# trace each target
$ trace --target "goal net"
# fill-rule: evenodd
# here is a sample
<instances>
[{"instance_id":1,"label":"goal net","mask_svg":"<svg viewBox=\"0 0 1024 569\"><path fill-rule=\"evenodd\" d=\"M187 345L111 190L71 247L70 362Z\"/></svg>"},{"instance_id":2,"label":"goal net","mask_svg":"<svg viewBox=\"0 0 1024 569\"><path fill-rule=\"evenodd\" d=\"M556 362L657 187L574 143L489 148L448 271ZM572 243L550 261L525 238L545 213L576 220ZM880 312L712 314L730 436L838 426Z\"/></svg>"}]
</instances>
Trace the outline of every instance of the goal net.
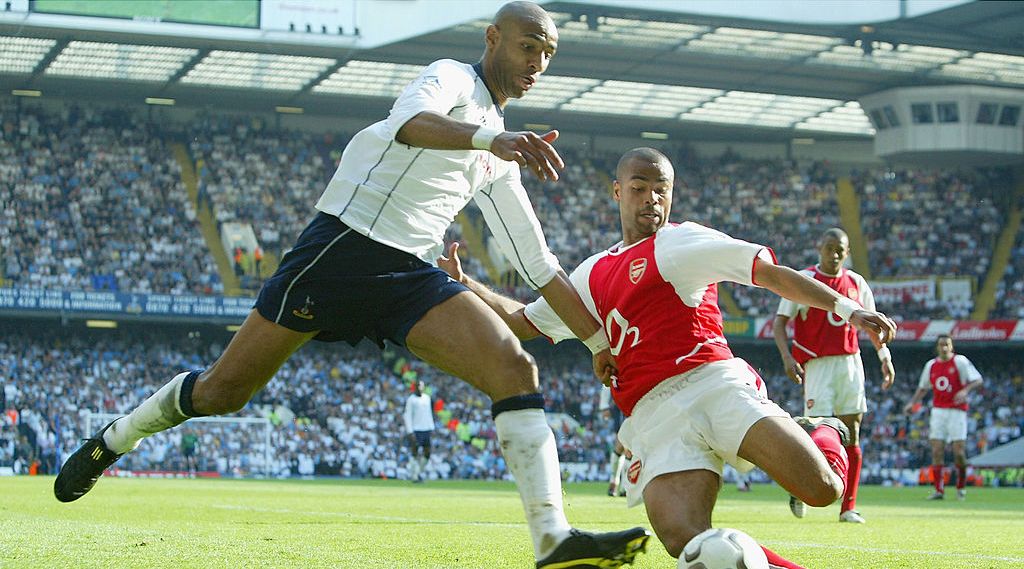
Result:
<instances>
[{"instance_id":1,"label":"goal net","mask_svg":"<svg viewBox=\"0 0 1024 569\"><path fill-rule=\"evenodd\" d=\"M270 477L277 469L273 459L271 438L273 427L269 419L261 417L217 417L195 417L179 426L144 439L136 450L126 454L112 467L119 475L133 477ZM90 413L85 416L84 433L92 433L121 415L102 413Z\"/></svg>"}]
</instances>

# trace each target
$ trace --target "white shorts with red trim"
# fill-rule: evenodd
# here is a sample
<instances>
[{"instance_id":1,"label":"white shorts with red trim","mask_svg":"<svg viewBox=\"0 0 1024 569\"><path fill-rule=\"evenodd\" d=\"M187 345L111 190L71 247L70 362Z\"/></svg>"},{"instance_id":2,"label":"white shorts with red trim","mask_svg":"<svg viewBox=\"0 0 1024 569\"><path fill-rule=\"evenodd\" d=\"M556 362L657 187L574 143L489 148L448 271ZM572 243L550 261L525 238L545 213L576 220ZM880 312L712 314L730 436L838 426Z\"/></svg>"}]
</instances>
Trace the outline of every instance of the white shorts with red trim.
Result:
<instances>
[{"instance_id":1,"label":"white shorts with red trim","mask_svg":"<svg viewBox=\"0 0 1024 569\"><path fill-rule=\"evenodd\" d=\"M633 453L626 470L627 503L631 507L642 503L644 487L652 480L662 474L700 469L712 471L721 476L724 463L730 464L742 472L749 471L754 465L738 457L739 448L749 428L760 419L767 417L790 417L787 413L768 398L763 381L743 359L734 358L702 365L683 374L664 380L642 397L619 430L619 437L624 447Z\"/></svg>"},{"instance_id":2,"label":"white shorts with red trim","mask_svg":"<svg viewBox=\"0 0 1024 569\"><path fill-rule=\"evenodd\" d=\"M929 438L931 440L940 440L945 442L960 441L965 441L967 437L967 414L965 410L954 408L933 408L931 412Z\"/></svg>"},{"instance_id":3,"label":"white shorts with red trim","mask_svg":"<svg viewBox=\"0 0 1024 569\"><path fill-rule=\"evenodd\" d=\"M810 360L804 364L805 378L804 385L805 415L816 417L861 414L867 411L864 370L860 354L825 356Z\"/></svg>"}]
</instances>

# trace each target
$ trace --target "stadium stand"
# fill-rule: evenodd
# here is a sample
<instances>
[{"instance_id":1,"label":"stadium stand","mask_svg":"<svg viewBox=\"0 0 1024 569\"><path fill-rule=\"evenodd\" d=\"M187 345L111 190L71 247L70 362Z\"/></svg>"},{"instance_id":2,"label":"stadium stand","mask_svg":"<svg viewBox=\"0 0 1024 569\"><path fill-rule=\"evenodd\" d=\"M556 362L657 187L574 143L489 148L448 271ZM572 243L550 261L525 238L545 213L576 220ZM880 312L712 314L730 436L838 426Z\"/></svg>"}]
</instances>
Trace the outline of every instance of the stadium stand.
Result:
<instances>
[{"instance_id":1,"label":"stadium stand","mask_svg":"<svg viewBox=\"0 0 1024 569\"><path fill-rule=\"evenodd\" d=\"M9 205L0 218L4 284L19 287L154 293L219 294L224 290L207 245L196 227L196 208L183 187L169 144L181 134L155 127L131 112L71 105L58 112L1 105L0 200ZM312 346L306 358L290 361L244 413L268 417L275 423L270 454L255 431L229 426L201 427L201 469L227 476L269 472L279 476L403 477L404 457L396 411L404 401L404 380L376 355L356 350L339 353ZM6 407L0 441L0 466L51 473L59 456L72 450L83 435L82 411L125 413L176 369L199 365L210 352L156 332L142 339L95 340L71 336L58 343L11 334L3 336L0 364ZM867 169L853 173L874 277L895 278L929 275L984 277L1003 218L995 196L1005 189L1010 175L1004 170L909 170ZM220 117L202 113L182 128L200 175L198 205L212 210L218 221L251 224L264 248L278 256L305 224L309 206L328 179L345 137L271 128L254 116ZM800 268L815 263L814 241L824 228L839 225L835 168L827 162L744 158L731 150L711 159L681 146L673 151L677 175L673 221L694 220L743 239L772 245L781 263ZM552 249L568 269L619 238L618 214L610 194L617 153L560 148L568 166L558 182L527 184ZM597 388L581 359L548 350L540 366L562 460L573 465L573 479L603 480L605 456L612 434L596 414ZM470 387L415 362L407 366L427 381L445 401L436 456L427 471L436 478L504 478L507 474L495 443L487 405ZM878 483L907 483L915 468L928 463L926 423L899 415L900 404L913 392L913 382L901 382L892 393L874 392L867 420L866 477ZM1015 368L1005 366L985 374L992 379L971 418L970 448L979 451L1020 436L1024 411L1012 395L1023 380ZM128 470L180 470L184 464L177 432L147 441L119 465ZM992 317L1024 318L1024 237L1018 235ZM904 319L965 318L971 307L904 299L895 313ZM762 290L725 285L744 317L773 315L778 299ZM785 377L774 371L767 374L779 401L792 413L800 413L800 395ZM489 281L484 259L467 255L462 225L452 224L447 239L462 242L465 269L479 280ZM492 284L525 300L536 294L512 281ZM246 287L252 291L260 282L253 276ZM906 369L899 375L916 378L916 370ZM35 377L55 382L43 388ZM969 219L950 213L968 210Z\"/></svg>"},{"instance_id":2,"label":"stadium stand","mask_svg":"<svg viewBox=\"0 0 1024 569\"><path fill-rule=\"evenodd\" d=\"M334 170L330 151L344 147L347 136L319 135L269 127L256 116L218 116L204 114L189 125L190 149L193 160L204 165L200 172L200 193L205 193L213 207L218 222L239 221L253 224L262 245L269 251L277 251L288 246L309 221L312 202L319 196Z\"/></svg>"},{"instance_id":3,"label":"stadium stand","mask_svg":"<svg viewBox=\"0 0 1024 569\"><path fill-rule=\"evenodd\" d=\"M1004 277L1001 281L996 293L997 307L989 317L994 318L1024 319L1024 230L1020 230L1017 236Z\"/></svg>"},{"instance_id":4,"label":"stadium stand","mask_svg":"<svg viewBox=\"0 0 1024 569\"><path fill-rule=\"evenodd\" d=\"M312 343L287 364L241 414L271 418L271 452L266 453L262 432L247 427L189 424L200 435L199 470L223 476L253 476L269 470L273 476L403 477L407 448L402 439L401 414L410 376L426 381L438 406L434 456L427 470L432 478L499 479L507 476L489 416L489 400L464 383L393 352L382 358L375 350ZM5 334L0 337L0 387L6 403L0 427L0 467L8 466L19 472L53 473L58 452L69 453L85 435L84 414L90 412L124 413L155 389L160 380L183 368L194 367L218 350L220 339L209 340L164 332L129 333L113 332L103 335L59 335L58 340L39 334ZM596 410L599 387L579 346L555 348L536 342L529 345L538 360L547 409L553 420L560 457L574 480L605 480L607 452L614 433ZM898 356L900 380L891 391L881 392L876 370L868 366L869 411L865 418L865 474L872 483L915 484L918 469L929 464L926 412L907 418L900 411L916 387L916 378L928 354L920 349ZM1024 386L1024 375L1009 356L977 360L986 381L984 392L972 395L968 447L971 455L1020 437L1024 428L1024 405L1016 395ZM182 429L148 439L117 465L122 470L150 472L184 471L180 441ZM795 415L802 411L800 390L779 370L773 349L742 344L735 349L762 371L774 400Z\"/></svg>"},{"instance_id":5,"label":"stadium stand","mask_svg":"<svg viewBox=\"0 0 1024 569\"><path fill-rule=\"evenodd\" d=\"M179 171L158 129L131 112L85 106L67 106L60 113L0 104L0 179L0 200L4 205L0 221L0 247L4 252L2 274L7 283L17 286L91 291L102 290L145 293L223 293L219 275L195 226L195 210L181 185Z\"/></svg>"},{"instance_id":6,"label":"stadium stand","mask_svg":"<svg viewBox=\"0 0 1024 569\"><path fill-rule=\"evenodd\" d=\"M946 170L910 169L860 171L854 178L860 196L862 227L868 242L872 276L876 278L966 276L980 285L991 261L994 244L1005 219L998 196L1005 194L1011 178L1005 169ZM935 299L920 301L905 297L899 309L900 315L907 319L942 318L963 319L969 317L973 303L939 302Z\"/></svg>"}]
</instances>

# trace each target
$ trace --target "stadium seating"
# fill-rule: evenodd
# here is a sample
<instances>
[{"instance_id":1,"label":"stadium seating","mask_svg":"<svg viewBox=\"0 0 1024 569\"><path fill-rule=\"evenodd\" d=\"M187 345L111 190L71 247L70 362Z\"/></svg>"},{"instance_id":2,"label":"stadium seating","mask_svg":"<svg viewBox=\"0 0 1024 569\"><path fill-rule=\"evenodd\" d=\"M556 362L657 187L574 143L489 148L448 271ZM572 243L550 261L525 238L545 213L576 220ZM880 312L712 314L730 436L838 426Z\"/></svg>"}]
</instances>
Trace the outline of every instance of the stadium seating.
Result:
<instances>
[{"instance_id":1,"label":"stadium seating","mask_svg":"<svg viewBox=\"0 0 1024 569\"><path fill-rule=\"evenodd\" d=\"M1009 319L1024 319L1024 229L1018 233L1011 253L1010 260L1003 278L999 285L996 294L997 306L989 318L996 319L1004 318Z\"/></svg>"},{"instance_id":2,"label":"stadium seating","mask_svg":"<svg viewBox=\"0 0 1024 569\"><path fill-rule=\"evenodd\" d=\"M0 199L11 204L0 218L0 248L4 251L2 275L8 285L86 290L203 294L224 292L220 276L196 223L196 212L183 187L168 141L176 136L126 112L73 106L59 112L1 107L0 171L8 182L0 188ZM996 197L1006 190L1008 175L1004 170L893 170L882 168L854 172L852 178L860 197L862 225L874 279L965 275L979 282L984 278L1003 219ZM217 221L250 223L263 250L279 256L309 220L312 204L330 177L347 136L314 134L269 127L259 117L202 114L181 127L199 171L199 207L211 206ZM678 172L672 220L694 220L739 238L772 246L781 263L800 269L817 261L813 243L824 228L839 225L835 173L829 163L743 158L730 151L716 158L701 157L684 146L671 156ZM567 165L559 181L543 183L527 178L527 187L551 247L567 270L619 238L617 210L609 192L618 154L559 147ZM907 299L897 308L884 306L904 319L965 318L972 306ZM1015 254L999 292L995 315L1017 318L1023 309L1020 254ZM743 316L771 316L778 299L766 291L726 284ZM488 281L481 259L472 259L464 252L469 273ZM492 282L524 300L534 297L529 289ZM253 292L259 279L247 274L242 288ZM457 224L450 236L460 238Z\"/></svg>"},{"instance_id":3,"label":"stadium seating","mask_svg":"<svg viewBox=\"0 0 1024 569\"><path fill-rule=\"evenodd\" d=\"M212 206L218 222L236 221L251 224L264 250L277 253L289 246L313 216L312 206L320 195L334 171L335 158L331 152L344 148L347 136L317 135L284 129L271 128L258 118L249 116L218 116L203 114L188 125L191 157L199 164L199 190L202 202Z\"/></svg>"},{"instance_id":4,"label":"stadium seating","mask_svg":"<svg viewBox=\"0 0 1024 569\"><path fill-rule=\"evenodd\" d=\"M508 476L495 439L487 398L466 384L418 362L406 362L393 355L382 359L376 351L313 343L291 359L240 415L269 417L274 425L269 453L259 429L234 425L191 424L147 440L119 463L119 467L139 471L185 470L179 441L184 428L194 428L200 437L199 470L226 476L246 476L269 472L273 476L403 477L408 452L401 420L410 372L425 381L442 410L437 416L433 458L426 472L433 478L501 479ZM10 334L0 335L0 390L6 402L0 424L0 464L25 473L34 462L39 472L52 472L58 458L71 452L85 435L83 412L126 413L179 370L200 366L217 345L155 332L147 335L49 339ZM563 413L574 420L554 424L561 461L585 465L574 474L574 480L603 480L613 432L597 409L599 386L583 357L573 349L535 349L549 416ZM912 417L902 416L902 406L914 392L920 362L900 362L899 377L907 378L885 393L880 390L877 370L868 364L868 398L870 407L864 423L865 475L869 482L900 483L929 461L926 412ZM999 360L979 363L986 380L985 392L972 395L968 446L970 455L1021 436L1024 425L1024 406L1017 395L1024 386L1024 377L1017 366ZM802 413L800 389L777 371L770 348L745 356L756 364L771 364L764 374L772 398L793 414Z\"/></svg>"},{"instance_id":5,"label":"stadium seating","mask_svg":"<svg viewBox=\"0 0 1024 569\"><path fill-rule=\"evenodd\" d=\"M69 106L59 113L2 105L0 111L0 200L5 206L0 217L0 240L2 277L9 285L38 288L138 292L211 294L222 292L220 279L195 224L195 212L180 181L179 169L159 130L131 112Z\"/></svg>"},{"instance_id":6,"label":"stadium seating","mask_svg":"<svg viewBox=\"0 0 1024 569\"><path fill-rule=\"evenodd\" d=\"M999 195L1008 195L1009 174L1001 169L951 170L906 169L861 171L853 177L861 202L861 223L869 251L872 275L875 279L955 276L972 278L979 287L985 278L992 256L994 245L1005 218L1000 207ZM967 319L974 304L952 304L932 300L916 301L908 298L899 304L899 315L904 319Z\"/></svg>"}]
</instances>

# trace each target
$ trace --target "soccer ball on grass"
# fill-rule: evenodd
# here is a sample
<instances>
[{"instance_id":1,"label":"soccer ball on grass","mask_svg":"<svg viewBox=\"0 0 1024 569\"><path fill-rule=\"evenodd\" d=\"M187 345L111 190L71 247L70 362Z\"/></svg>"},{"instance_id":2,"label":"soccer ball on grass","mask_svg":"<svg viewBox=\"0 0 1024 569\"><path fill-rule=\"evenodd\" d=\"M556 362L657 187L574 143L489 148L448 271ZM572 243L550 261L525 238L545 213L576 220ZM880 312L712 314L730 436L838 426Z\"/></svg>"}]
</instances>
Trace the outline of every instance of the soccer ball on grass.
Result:
<instances>
[{"instance_id":1,"label":"soccer ball on grass","mask_svg":"<svg viewBox=\"0 0 1024 569\"><path fill-rule=\"evenodd\" d=\"M765 553L753 538L739 530L728 528L712 528L701 533L687 543L679 559L678 569L769 569Z\"/></svg>"}]
</instances>

